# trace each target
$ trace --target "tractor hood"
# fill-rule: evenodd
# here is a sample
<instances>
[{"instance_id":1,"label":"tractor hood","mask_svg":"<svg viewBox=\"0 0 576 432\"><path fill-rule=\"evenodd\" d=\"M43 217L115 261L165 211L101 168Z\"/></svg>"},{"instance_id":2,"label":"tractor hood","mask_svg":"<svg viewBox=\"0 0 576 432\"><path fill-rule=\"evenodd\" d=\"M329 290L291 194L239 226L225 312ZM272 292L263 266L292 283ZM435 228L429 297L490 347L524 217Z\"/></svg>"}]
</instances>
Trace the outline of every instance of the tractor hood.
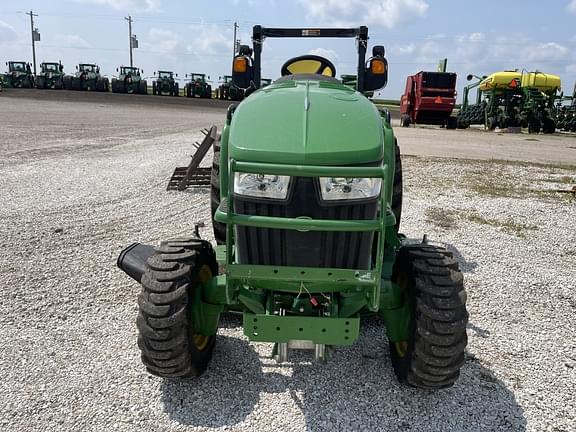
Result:
<instances>
[{"instance_id":1,"label":"tractor hood","mask_svg":"<svg viewBox=\"0 0 576 432\"><path fill-rule=\"evenodd\" d=\"M277 82L252 94L239 105L233 115L230 130L230 156L239 161L297 164L310 165L354 165L381 161L383 157L383 137L382 120L376 107L362 95L336 82L311 80Z\"/></svg>"}]
</instances>

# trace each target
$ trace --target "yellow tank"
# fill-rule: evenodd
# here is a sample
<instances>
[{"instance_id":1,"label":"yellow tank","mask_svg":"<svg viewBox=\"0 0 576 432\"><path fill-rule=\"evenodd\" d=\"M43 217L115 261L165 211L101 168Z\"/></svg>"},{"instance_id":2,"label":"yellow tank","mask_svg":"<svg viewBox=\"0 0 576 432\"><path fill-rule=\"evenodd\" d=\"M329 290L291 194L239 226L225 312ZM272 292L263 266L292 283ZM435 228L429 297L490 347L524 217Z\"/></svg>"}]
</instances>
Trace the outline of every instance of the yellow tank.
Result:
<instances>
[{"instance_id":1,"label":"yellow tank","mask_svg":"<svg viewBox=\"0 0 576 432\"><path fill-rule=\"evenodd\" d=\"M521 87L532 87L537 89L542 92L553 92L561 88L561 80L559 76L555 75L538 72L532 72L528 73L524 73L522 76L521 81Z\"/></svg>"},{"instance_id":2,"label":"yellow tank","mask_svg":"<svg viewBox=\"0 0 576 432\"><path fill-rule=\"evenodd\" d=\"M522 75L519 71L504 71L494 73L485 78L479 85L479 89L483 91L495 89L507 89L517 86L515 79L519 83L521 79Z\"/></svg>"}]
</instances>

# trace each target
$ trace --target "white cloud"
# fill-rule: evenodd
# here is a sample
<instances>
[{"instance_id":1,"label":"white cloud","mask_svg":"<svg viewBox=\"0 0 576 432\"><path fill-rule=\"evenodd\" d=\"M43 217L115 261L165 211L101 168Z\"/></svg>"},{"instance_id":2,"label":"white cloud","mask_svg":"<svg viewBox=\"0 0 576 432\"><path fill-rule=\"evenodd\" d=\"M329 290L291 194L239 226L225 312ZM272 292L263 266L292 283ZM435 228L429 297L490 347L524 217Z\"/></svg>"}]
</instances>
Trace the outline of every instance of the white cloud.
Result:
<instances>
[{"instance_id":1,"label":"white cloud","mask_svg":"<svg viewBox=\"0 0 576 432\"><path fill-rule=\"evenodd\" d=\"M306 9L308 18L317 22L334 26L363 25L383 26L390 29L400 24L412 21L425 15L429 7L427 1L423 0L309 0L299 0L300 4Z\"/></svg>"},{"instance_id":2,"label":"white cloud","mask_svg":"<svg viewBox=\"0 0 576 432\"><path fill-rule=\"evenodd\" d=\"M567 6L566 5L566 10L571 13L576 15L576 0L571 0Z\"/></svg>"},{"instance_id":3,"label":"white cloud","mask_svg":"<svg viewBox=\"0 0 576 432\"><path fill-rule=\"evenodd\" d=\"M63 48L91 48L91 44L90 44L84 39L78 35L58 34L54 36L53 42L51 41L50 43Z\"/></svg>"},{"instance_id":4,"label":"white cloud","mask_svg":"<svg viewBox=\"0 0 576 432\"><path fill-rule=\"evenodd\" d=\"M528 61L534 61L547 62L564 60L569 51L566 47L554 42L548 42L546 43L538 43L529 47L525 47L522 51L523 57Z\"/></svg>"},{"instance_id":5,"label":"white cloud","mask_svg":"<svg viewBox=\"0 0 576 432\"><path fill-rule=\"evenodd\" d=\"M0 21L0 44L6 42L11 42L16 40L17 38L17 34L14 28L8 24L2 21Z\"/></svg>"},{"instance_id":6,"label":"white cloud","mask_svg":"<svg viewBox=\"0 0 576 432\"><path fill-rule=\"evenodd\" d=\"M76 2L90 4L94 4L98 5L111 7L112 9L119 10L134 12L151 12L158 11L160 7L161 0L75 0Z\"/></svg>"},{"instance_id":7,"label":"white cloud","mask_svg":"<svg viewBox=\"0 0 576 432\"><path fill-rule=\"evenodd\" d=\"M472 69L481 69L486 71L510 68L544 68L548 65L556 65L570 60L571 53L567 47L555 42L540 42L522 35L489 35L479 32L475 32L454 37L448 37L441 35L431 36L418 43L403 44L392 46L391 53L397 56L410 56L411 60L418 62L432 64L437 62L440 58L447 57L458 63ZM489 39L492 43L486 44Z\"/></svg>"},{"instance_id":8,"label":"white cloud","mask_svg":"<svg viewBox=\"0 0 576 432\"><path fill-rule=\"evenodd\" d=\"M336 52L333 50L322 48L315 48L317 49L313 49L308 52L309 54L314 55L320 56L326 58L334 63L338 63L339 58Z\"/></svg>"},{"instance_id":9,"label":"white cloud","mask_svg":"<svg viewBox=\"0 0 576 432\"><path fill-rule=\"evenodd\" d=\"M147 34L146 41L142 43L143 49L159 53L170 55L176 54L186 49L183 38L178 34L169 30L157 28L151 28Z\"/></svg>"},{"instance_id":10,"label":"white cloud","mask_svg":"<svg viewBox=\"0 0 576 432\"><path fill-rule=\"evenodd\" d=\"M200 56L223 54L229 52L231 56L233 34L232 30L213 24L189 25L190 30L193 32L194 36L190 45L190 50Z\"/></svg>"}]
</instances>

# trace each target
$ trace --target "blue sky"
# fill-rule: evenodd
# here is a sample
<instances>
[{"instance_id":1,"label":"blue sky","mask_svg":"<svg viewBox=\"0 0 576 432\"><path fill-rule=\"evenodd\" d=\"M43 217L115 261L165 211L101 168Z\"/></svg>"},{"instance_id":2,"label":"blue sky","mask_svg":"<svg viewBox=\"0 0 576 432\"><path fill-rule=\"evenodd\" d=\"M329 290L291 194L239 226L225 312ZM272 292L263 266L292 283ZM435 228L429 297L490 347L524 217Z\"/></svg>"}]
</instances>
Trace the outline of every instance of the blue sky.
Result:
<instances>
[{"instance_id":1,"label":"blue sky","mask_svg":"<svg viewBox=\"0 0 576 432\"><path fill-rule=\"evenodd\" d=\"M229 74L232 53L233 23L238 22L240 39L247 44L253 25L301 27L369 25L371 44L384 44L390 66L389 86L381 92L385 98L398 99L403 90L406 76L421 70L434 70L440 58L448 57L449 70L459 73L458 86L461 91L467 73L484 74L506 69L538 70L560 75L565 93L571 93L576 79L576 0L550 0L542 7L543 2L518 2L485 0L481 2L439 0L296 0L290 2L275 0L220 0L216 1L150 0L22 0L0 3L0 61L31 60L29 17L22 12L32 9L39 15L35 20L43 39L37 45L37 61L62 60L66 71L71 72L79 61L100 63L104 73L113 76L117 66L129 63L127 25L124 17L130 14L134 17L133 31L138 37L141 46L134 51L135 63L149 75L158 69L174 69L182 79L187 72L205 72L216 82L220 75ZM312 52L327 56L336 64L339 73L354 72L356 51L353 40L269 40L265 41L263 56L263 77L277 78L283 61L291 57Z\"/></svg>"}]
</instances>

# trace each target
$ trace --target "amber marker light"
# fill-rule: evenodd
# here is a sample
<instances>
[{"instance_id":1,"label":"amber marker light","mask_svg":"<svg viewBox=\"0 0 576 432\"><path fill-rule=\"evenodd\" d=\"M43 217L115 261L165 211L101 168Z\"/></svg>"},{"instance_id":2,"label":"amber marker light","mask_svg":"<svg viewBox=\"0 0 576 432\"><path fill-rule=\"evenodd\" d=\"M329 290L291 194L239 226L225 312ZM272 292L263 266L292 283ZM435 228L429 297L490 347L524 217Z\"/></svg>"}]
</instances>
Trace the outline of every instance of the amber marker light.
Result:
<instances>
[{"instance_id":1,"label":"amber marker light","mask_svg":"<svg viewBox=\"0 0 576 432\"><path fill-rule=\"evenodd\" d=\"M246 58L242 57L237 57L234 59L233 66L233 71L237 73L242 73L246 72L247 68L247 62Z\"/></svg>"}]
</instances>

